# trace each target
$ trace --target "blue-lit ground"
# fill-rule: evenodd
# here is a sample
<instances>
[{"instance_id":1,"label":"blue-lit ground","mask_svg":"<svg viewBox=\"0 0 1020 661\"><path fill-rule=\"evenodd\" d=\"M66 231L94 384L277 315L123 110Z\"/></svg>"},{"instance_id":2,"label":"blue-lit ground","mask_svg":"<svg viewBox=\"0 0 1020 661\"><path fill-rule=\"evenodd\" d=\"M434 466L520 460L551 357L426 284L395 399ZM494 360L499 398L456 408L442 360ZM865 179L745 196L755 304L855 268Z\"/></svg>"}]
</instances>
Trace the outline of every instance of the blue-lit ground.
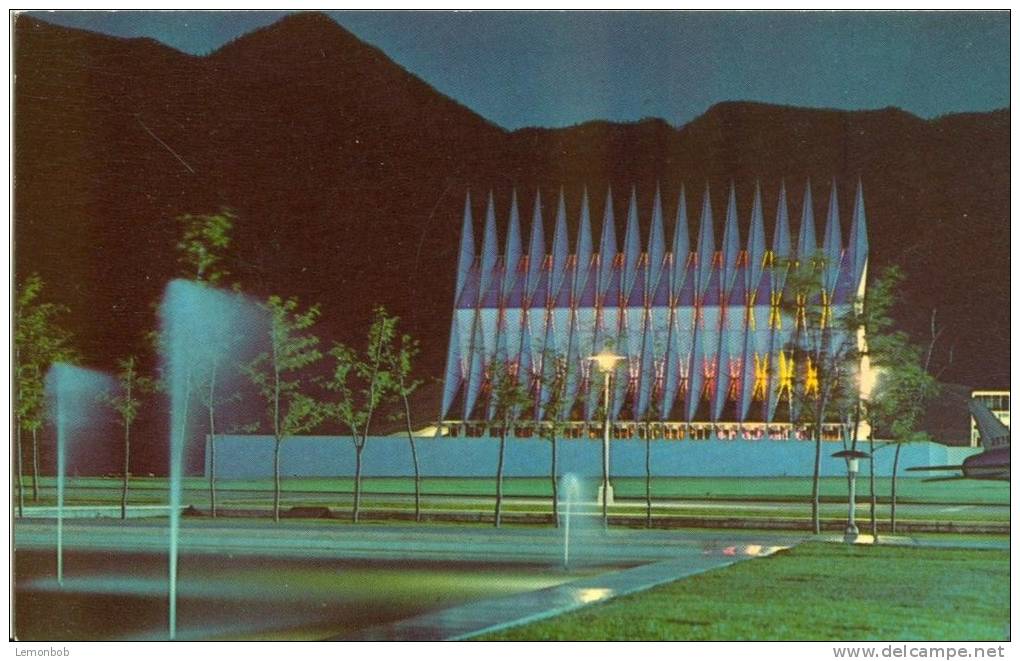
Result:
<instances>
[{"instance_id":1,"label":"blue-lit ground","mask_svg":"<svg viewBox=\"0 0 1020 661\"><path fill-rule=\"evenodd\" d=\"M608 535L590 526L571 542L572 568L562 569L562 533L554 529L510 528L495 530L483 526L339 525L335 523L288 521L274 526L265 522L189 520L182 526L178 592L178 639L314 640L335 637L358 637L358 632L453 606L495 597L534 591L630 566L666 559L688 559L691 568L710 568L769 551L796 539L752 533L707 533L611 530ZM76 521L65 524L65 579L62 589L54 578L53 522L44 520L19 522L17 532L15 629L20 640L150 640L167 638L166 520L153 519L128 521Z\"/></svg>"},{"instance_id":2,"label":"blue-lit ground","mask_svg":"<svg viewBox=\"0 0 1020 661\"><path fill-rule=\"evenodd\" d=\"M181 556L178 579L178 639L203 639L312 640L352 634L362 627L393 621L475 599L544 588L574 577L549 566L519 565L495 566L473 563L257 558L235 555ZM18 553L16 627L20 640L149 640L166 638L166 558L161 554L82 552L67 553L64 587L60 590L52 576L52 554L33 551Z\"/></svg>"}]
</instances>

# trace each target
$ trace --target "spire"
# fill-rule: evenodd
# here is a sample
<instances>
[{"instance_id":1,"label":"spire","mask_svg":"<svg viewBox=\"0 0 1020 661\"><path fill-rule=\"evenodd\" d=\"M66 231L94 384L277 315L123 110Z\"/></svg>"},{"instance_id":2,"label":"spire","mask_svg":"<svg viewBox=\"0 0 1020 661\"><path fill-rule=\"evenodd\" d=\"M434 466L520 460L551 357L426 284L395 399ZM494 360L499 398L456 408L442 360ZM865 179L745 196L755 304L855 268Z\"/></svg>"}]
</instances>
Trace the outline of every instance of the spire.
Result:
<instances>
[{"instance_id":1,"label":"spire","mask_svg":"<svg viewBox=\"0 0 1020 661\"><path fill-rule=\"evenodd\" d=\"M722 257L723 261L722 266L722 290L728 293L732 286L732 282L737 270L737 261L739 256L741 245L737 214L735 187L731 181L728 201L726 221L723 238Z\"/></svg>"},{"instance_id":2,"label":"spire","mask_svg":"<svg viewBox=\"0 0 1020 661\"><path fill-rule=\"evenodd\" d=\"M507 232L504 263L504 279L502 292L504 297L508 296L518 278L518 268L522 252L522 247L520 223L516 190L512 192L511 206Z\"/></svg>"},{"instance_id":3,"label":"spire","mask_svg":"<svg viewBox=\"0 0 1020 661\"><path fill-rule=\"evenodd\" d=\"M748 278L747 283L750 291L756 291L763 268L763 261L766 249L760 182L756 182L751 217L747 248L748 262Z\"/></svg>"},{"instance_id":4,"label":"spire","mask_svg":"<svg viewBox=\"0 0 1020 661\"><path fill-rule=\"evenodd\" d=\"M678 206L674 229L672 246L673 260L671 279L671 293L673 298L678 297L687 269L687 262L690 246L688 231L688 220L685 187L681 185L678 201Z\"/></svg>"},{"instance_id":5,"label":"spire","mask_svg":"<svg viewBox=\"0 0 1020 661\"><path fill-rule=\"evenodd\" d=\"M863 195L863 186L859 177L857 188L853 213L853 217L848 244L848 256L853 267L854 283L858 283L863 274L864 268L867 261L869 248L866 216Z\"/></svg>"},{"instance_id":6,"label":"spire","mask_svg":"<svg viewBox=\"0 0 1020 661\"><path fill-rule=\"evenodd\" d=\"M481 259L480 264L480 280L479 297L484 296L488 290L496 264L498 251L495 217L495 210L492 192L490 190L487 207Z\"/></svg>"},{"instance_id":7,"label":"spire","mask_svg":"<svg viewBox=\"0 0 1020 661\"><path fill-rule=\"evenodd\" d=\"M454 315L451 321L447 360L444 375L444 383L441 404L440 420L445 420L455 395L464 379L460 367L461 361L460 350L460 342L457 331L457 311L454 311Z\"/></svg>"},{"instance_id":8,"label":"spire","mask_svg":"<svg viewBox=\"0 0 1020 661\"><path fill-rule=\"evenodd\" d=\"M468 190L465 201L458 261L456 287L454 301L459 300L469 272L474 261L474 251L473 220L471 208L471 199L470 190Z\"/></svg>"},{"instance_id":9,"label":"spire","mask_svg":"<svg viewBox=\"0 0 1020 661\"><path fill-rule=\"evenodd\" d=\"M612 192L610 187L607 192L600 244L599 292L602 297L608 288L613 269L613 263L617 252L616 243L615 224L613 208Z\"/></svg>"},{"instance_id":10,"label":"spire","mask_svg":"<svg viewBox=\"0 0 1020 661\"><path fill-rule=\"evenodd\" d=\"M824 284L827 291L832 292L834 288L839 269L842 256L842 244L838 202L837 184L835 178L833 178L830 196L827 220L823 242L823 250L825 258Z\"/></svg>"},{"instance_id":11,"label":"spire","mask_svg":"<svg viewBox=\"0 0 1020 661\"><path fill-rule=\"evenodd\" d=\"M813 203L810 180L808 180L805 189L801 220L797 249L797 258L800 260L811 259L817 251L817 245L815 235L815 227L813 207Z\"/></svg>"},{"instance_id":12,"label":"spire","mask_svg":"<svg viewBox=\"0 0 1020 661\"><path fill-rule=\"evenodd\" d=\"M773 240L773 254L775 267L772 271L772 290L778 292L783 290L787 269L782 268L792 255L787 196L785 188L785 182L781 182L779 200L777 204L776 221ZM808 203L806 208L810 209L810 188L807 190ZM761 305L767 301L758 301ZM802 227L807 223L802 223Z\"/></svg>"},{"instance_id":13,"label":"spire","mask_svg":"<svg viewBox=\"0 0 1020 661\"><path fill-rule=\"evenodd\" d=\"M484 376L485 350L481 330L477 321L471 327L472 338L470 355L466 358L468 366L468 376L466 382L465 395L463 399L463 410L462 419L467 420L471 419L479 393L481 389Z\"/></svg>"},{"instance_id":14,"label":"spire","mask_svg":"<svg viewBox=\"0 0 1020 661\"><path fill-rule=\"evenodd\" d=\"M544 227L541 208L540 191L536 191L535 202L533 212L528 257L527 286L526 291L527 299L530 300L534 293L537 286L545 254L544 233Z\"/></svg>"},{"instance_id":15,"label":"spire","mask_svg":"<svg viewBox=\"0 0 1020 661\"><path fill-rule=\"evenodd\" d=\"M706 183L700 222L698 245L698 276L697 287L699 293L703 292L707 286L711 272L715 249L712 211L709 185Z\"/></svg>"},{"instance_id":16,"label":"spire","mask_svg":"<svg viewBox=\"0 0 1020 661\"><path fill-rule=\"evenodd\" d=\"M577 263L575 274L574 291L575 300L580 297L586 286L589 266L591 261L592 250L591 225L587 188L585 186L582 197L579 226L576 242L576 248L575 252Z\"/></svg>"},{"instance_id":17,"label":"spire","mask_svg":"<svg viewBox=\"0 0 1020 661\"><path fill-rule=\"evenodd\" d=\"M555 231L552 249L551 287L550 294L553 298L557 297L565 281L567 262L569 252L566 219L565 201L561 190L559 199L555 227Z\"/></svg>"},{"instance_id":18,"label":"spire","mask_svg":"<svg viewBox=\"0 0 1020 661\"><path fill-rule=\"evenodd\" d=\"M665 244L662 207L660 189L657 183L653 204L647 249L648 259L648 281L646 291L649 297L653 296L658 284L663 267L663 261L665 253Z\"/></svg>"},{"instance_id":19,"label":"spire","mask_svg":"<svg viewBox=\"0 0 1020 661\"><path fill-rule=\"evenodd\" d=\"M776 222L773 239L772 248L774 255L777 260L784 260L789 258L792 252L787 195L784 181L781 184L777 206L776 217Z\"/></svg>"},{"instance_id":20,"label":"spire","mask_svg":"<svg viewBox=\"0 0 1020 661\"><path fill-rule=\"evenodd\" d=\"M636 279L641 253L641 244L636 197L636 188L632 186L632 191L629 203L623 255L622 288L622 300L628 300Z\"/></svg>"}]
</instances>

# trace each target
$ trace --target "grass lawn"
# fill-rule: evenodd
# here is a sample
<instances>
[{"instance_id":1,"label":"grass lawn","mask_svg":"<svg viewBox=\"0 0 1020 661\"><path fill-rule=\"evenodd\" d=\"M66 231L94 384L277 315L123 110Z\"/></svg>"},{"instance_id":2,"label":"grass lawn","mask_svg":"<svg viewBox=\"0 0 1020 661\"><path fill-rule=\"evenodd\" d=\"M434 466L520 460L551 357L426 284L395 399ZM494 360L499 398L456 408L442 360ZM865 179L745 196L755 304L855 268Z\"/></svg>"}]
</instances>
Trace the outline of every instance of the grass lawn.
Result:
<instances>
[{"instance_id":1,"label":"grass lawn","mask_svg":"<svg viewBox=\"0 0 1020 661\"><path fill-rule=\"evenodd\" d=\"M1005 640L1009 638L1009 551L957 550L910 547L872 547L814 543L706 573L569 614L486 636L485 640Z\"/></svg>"},{"instance_id":2,"label":"grass lawn","mask_svg":"<svg viewBox=\"0 0 1020 661\"><path fill-rule=\"evenodd\" d=\"M803 502L810 494L810 477L742 478L712 478L655 478L652 482L652 498L760 500L785 500ZM901 477L898 481L898 501L902 503L1009 504L1009 482L961 481L925 483L917 477ZM490 478L455 478L429 477L423 479L423 493L427 495L492 495L495 491L495 480ZM120 483L118 478L67 478L68 499L119 502ZM350 493L354 487L351 478L285 478L282 483L284 492ZM551 489L548 478L508 478L505 482L505 494L509 497L550 497ZM160 502L165 498L166 478L131 478L132 502ZM364 478L363 487L364 493L413 493L413 480L406 478L383 478ZM271 493L272 480L256 480L219 480L217 486L220 491ZM824 501L845 503L847 487L845 477L822 478L821 493ZM613 478L616 496L620 498L644 498L644 480L640 478ZM203 477L185 478L184 490L205 493L209 485ZM876 478L876 489L880 502L887 502L890 486L889 478ZM40 478L44 498L53 496L54 478ZM858 498L862 501L867 498L868 482L865 475L858 483ZM31 481L28 477L25 489L30 493Z\"/></svg>"}]
</instances>

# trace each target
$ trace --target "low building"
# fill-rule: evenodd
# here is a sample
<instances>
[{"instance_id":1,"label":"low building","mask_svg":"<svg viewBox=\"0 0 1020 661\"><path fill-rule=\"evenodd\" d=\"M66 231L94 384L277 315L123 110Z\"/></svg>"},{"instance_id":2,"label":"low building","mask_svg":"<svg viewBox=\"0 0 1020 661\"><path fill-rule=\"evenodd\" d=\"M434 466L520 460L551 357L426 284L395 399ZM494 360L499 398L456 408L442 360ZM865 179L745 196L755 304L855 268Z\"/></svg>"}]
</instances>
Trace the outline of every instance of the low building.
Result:
<instances>
[{"instance_id":1,"label":"low building","mask_svg":"<svg viewBox=\"0 0 1020 661\"><path fill-rule=\"evenodd\" d=\"M971 398L978 401L991 411L994 415L1008 427L1010 426L1010 390L974 390L971 394ZM970 446L976 448L979 444L980 434L974 417L970 415Z\"/></svg>"}]
</instances>

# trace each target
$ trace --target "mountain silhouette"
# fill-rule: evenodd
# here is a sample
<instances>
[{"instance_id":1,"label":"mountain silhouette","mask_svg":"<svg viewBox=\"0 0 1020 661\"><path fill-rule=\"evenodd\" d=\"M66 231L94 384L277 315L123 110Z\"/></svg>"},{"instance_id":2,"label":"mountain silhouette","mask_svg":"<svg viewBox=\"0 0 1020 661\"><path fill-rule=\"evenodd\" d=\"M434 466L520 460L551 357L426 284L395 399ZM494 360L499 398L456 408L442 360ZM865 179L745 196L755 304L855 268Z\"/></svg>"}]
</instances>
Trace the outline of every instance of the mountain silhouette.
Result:
<instances>
[{"instance_id":1,"label":"mountain silhouette","mask_svg":"<svg viewBox=\"0 0 1020 661\"><path fill-rule=\"evenodd\" d=\"M237 214L230 278L257 297L276 293L323 305L322 337L349 340L362 336L373 306L383 304L403 318L406 329L422 341L421 373L440 378L447 339L464 194L471 190L478 236L487 193L493 191L501 227L515 187L526 219L539 189L548 229L562 188L573 231L584 186L592 197L592 218L601 218L606 189L612 186L618 214L623 214L633 185L646 222L655 188L660 185L670 219L682 184L691 208L698 209L707 182L718 219L722 217L728 187L734 182L745 236L755 182L761 182L770 236L780 182L785 181L796 232L804 186L811 179L818 218L823 218L832 180L839 186L844 235L848 229L855 185L863 181L871 241L871 274L894 262L907 271L903 302L894 310L902 328L926 341L933 308L944 330L934 355L944 380L976 386L1007 386L1009 379L1009 110L921 119L896 108L864 111L818 110L739 101L720 103L679 129L655 118L629 124L595 121L567 128L507 131L437 91L320 13L300 13L241 37L205 57L189 56L147 39L121 39L52 25L26 15L16 17L14 59L14 223L16 277L39 271L56 301L68 304L78 342L89 362L112 368L117 357L145 347L144 333L155 326L154 303L178 267L176 216L231 207ZM422 423L435 413L421 410Z\"/></svg>"}]
</instances>

